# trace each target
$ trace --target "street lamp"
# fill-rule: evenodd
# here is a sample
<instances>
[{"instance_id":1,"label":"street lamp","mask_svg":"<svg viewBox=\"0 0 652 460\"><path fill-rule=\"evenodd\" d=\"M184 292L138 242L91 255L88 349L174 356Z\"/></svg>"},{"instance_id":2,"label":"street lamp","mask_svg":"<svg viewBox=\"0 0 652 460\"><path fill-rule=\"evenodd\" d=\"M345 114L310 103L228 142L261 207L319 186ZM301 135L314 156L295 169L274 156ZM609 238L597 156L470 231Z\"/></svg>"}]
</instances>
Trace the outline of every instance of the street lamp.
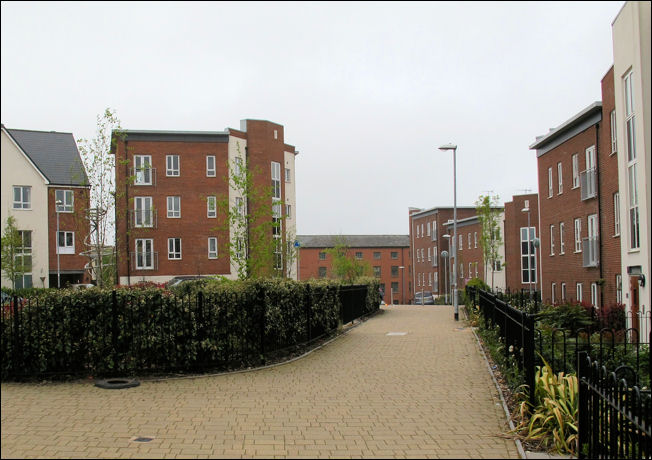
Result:
<instances>
[{"instance_id":1,"label":"street lamp","mask_svg":"<svg viewBox=\"0 0 652 460\"><path fill-rule=\"evenodd\" d=\"M299 261L300 253L300 242L297 240L294 241L294 246L296 250L297 256L297 281L300 281L300 259Z\"/></svg>"},{"instance_id":2,"label":"street lamp","mask_svg":"<svg viewBox=\"0 0 652 460\"><path fill-rule=\"evenodd\" d=\"M447 268L448 262L449 264L448 258L449 256L448 251L444 250L441 252L441 256L444 260L445 284L444 282L445 292L445 301L447 305L448 303L448 285Z\"/></svg>"},{"instance_id":3,"label":"street lamp","mask_svg":"<svg viewBox=\"0 0 652 460\"><path fill-rule=\"evenodd\" d=\"M439 147L440 150L445 151L453 150L453 160L454 164L453 168L454 182L454 203L453 226L453 243L451 249L451 258L454 258L457 264L456 253L456 247L455 243L457 236L456 228L457 230L456 203L456 153L457 145L448 143ZM452 269L451 276L452 278L454 315L455 321L459 321L459 315L457 295L457 283L456 268L454 263Z\"/></svg>"},{"instance_id":4,"label":"street lamp","mask_svg":"<svg viewBox=\"0 0 652 460\"><path fill-rule=\"evenodd\" d=\"M526 212L528 217L527 236L528 258L528 274L529 296L530 300L532 300L532 253L531 255L532 249L531 243L530 210L528 205L521 210L521 212Z\"/></svg>"},{"instance_id":5,"label":"street lamp","mask_svg":"<svg viewBox=\"0 0 652 460\"><path fill-rule=\"evenodd\" d=\"M56 207L57 225L57 229L55 241L55 247L57 255L57 287L60 288L60 266L59 233L60 235L59 226L59 222L60 206L64 203L60 200L55 200Z\"/></svg>"},{"instance_id":6,"label":"street lamp","mask_svg":"<svg viewBox=\"0 0 652 460\"><path fill-rule=\"evenodd\" d=\"M401 269L401 304L403 305L405 304L404 293L404 266L399 266L399 269Z\"/></svg>"}]
</instances>

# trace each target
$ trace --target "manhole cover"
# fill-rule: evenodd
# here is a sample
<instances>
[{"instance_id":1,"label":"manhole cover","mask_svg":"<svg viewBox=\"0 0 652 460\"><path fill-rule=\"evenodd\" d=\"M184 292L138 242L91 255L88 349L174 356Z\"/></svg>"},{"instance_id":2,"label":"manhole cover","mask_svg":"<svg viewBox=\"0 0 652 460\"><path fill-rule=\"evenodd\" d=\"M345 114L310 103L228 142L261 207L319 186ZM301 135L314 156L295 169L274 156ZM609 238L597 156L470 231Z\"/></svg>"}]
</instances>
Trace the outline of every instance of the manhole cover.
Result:
<instances>
[{"instance_id":1,"label":"manhole cover","mask_svg":"<svg viewBox=\"0 0 652 460\"><path fill-rule=\"evenodd\" d=\"M136 437L131 439L131 441L136 442L149 442L153 440L155 438L151 437Z\"/></svg>"},{"instance_id":2,"label":"manhole cover","mask_svg":"<svg viewBox=\"0 0 652 460\"><path fill-rule=\"evenodd\" d=\"M135 379L125 378L112 378L110 379L97 380L95 383L95 386L105 389L122 389L136 387L140 385L139 381Z\"/></svg>"},{"instance_id":3,"label":"manhole cover","mask_svg":"<svg viewBox=\"0 0 652 460\"><path fill-rule=\"evenodd\" d=\"M385 335L390 336L404 336L408 333L406 332L389 332Z\"/></svg>"}]
</instances>

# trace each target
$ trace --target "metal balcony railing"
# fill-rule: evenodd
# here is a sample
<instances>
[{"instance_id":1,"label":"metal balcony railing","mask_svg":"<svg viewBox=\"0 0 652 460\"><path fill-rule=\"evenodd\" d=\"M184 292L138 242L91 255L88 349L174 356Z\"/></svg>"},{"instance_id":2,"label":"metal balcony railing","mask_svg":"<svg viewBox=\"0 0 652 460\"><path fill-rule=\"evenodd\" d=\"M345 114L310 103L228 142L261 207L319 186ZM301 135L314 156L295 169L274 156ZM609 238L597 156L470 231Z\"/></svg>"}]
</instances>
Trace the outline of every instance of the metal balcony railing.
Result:
<instances>
[{"instance_id":1,"label":"metal balcony railing","mask_svg":"<svg viewBox=\"0 0 652 460\"><path fill-rule=\"evenodd\" d=\"M133 168L133 167L129 169L129 175L133 180L132 184L136 186L155 186L157 174L156 173L156 168Z\"/></svg>"},{"instance_id":2,"label":"metal balcony railing","mask_svg":"<svg viewBox=\"0 0 652 460\"><path fill-rule=\"evenodd\" d=\"M133 229L134 228L157 228L157 211L152 209L148 210L129 210L129 227Z\"/></svg>"},{"instance_id":3,"label":"metal balcony railing","mask_svg":"<svg viewBox=\"0 0 652 460\"><path fill-rule=\"evenodd\" d=\"M158 252L131 252L131 258L132 266L134 270L158 270Z\"/></svg>"},{"instance_id":4,"label":"metal balcony railing","mask_svg":"<svg viewBox=\"0 0 652 460\"><path fill-rule=\"evenodd\" d=\"M582 238L583 267L597 267L599 262L598 251L598 237L593 237L591 238Z\"/></svg>"},{"instance_id":5,"label":"metal balcony railing","mask_svg":"<svg viewBox=\"0 0 652 460\"><path fill-rule=\"evenodd\" d=\"M580 174L581 200L584 200L592 198L596 196L596 172L595 168L591 168L581 172Z\"/></svg>"}]
</instances>

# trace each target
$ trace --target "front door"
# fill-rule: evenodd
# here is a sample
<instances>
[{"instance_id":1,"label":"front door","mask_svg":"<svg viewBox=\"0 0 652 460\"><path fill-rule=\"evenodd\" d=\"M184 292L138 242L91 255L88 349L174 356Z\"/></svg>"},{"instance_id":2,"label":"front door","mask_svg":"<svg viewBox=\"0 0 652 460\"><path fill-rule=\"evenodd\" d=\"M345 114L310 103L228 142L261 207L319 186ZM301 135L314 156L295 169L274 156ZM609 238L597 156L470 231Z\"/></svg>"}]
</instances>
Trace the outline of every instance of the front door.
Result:
<instances>
[{"instance_id":1,"label":"front door","mask_svg":"<svg viewBox=\"0 0 652 460\"><path fill-rule=\"evenodd\" d=\"M631 309L632 321L630 327L636 329L640 334L639 323L639 294L638 275L630 276L630 289Z\"/></svg>"}]
</instances>

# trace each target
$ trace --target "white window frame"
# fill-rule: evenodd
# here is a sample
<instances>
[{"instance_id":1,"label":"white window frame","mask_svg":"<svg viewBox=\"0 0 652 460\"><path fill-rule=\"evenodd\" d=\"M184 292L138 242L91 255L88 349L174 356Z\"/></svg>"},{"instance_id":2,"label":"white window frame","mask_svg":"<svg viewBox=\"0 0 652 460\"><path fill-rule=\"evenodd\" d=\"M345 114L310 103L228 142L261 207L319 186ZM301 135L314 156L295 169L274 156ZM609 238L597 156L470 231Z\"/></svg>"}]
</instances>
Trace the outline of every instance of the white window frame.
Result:
<instances>
[{"instance_id":1,"label":"white window frame","mask_svg":"<svg viewBox=\"0 0 652 460\"><path fill-rule=\"evenodd\" d=\"M549 193L548 198L552 198L553 194L553 182L552 167L549 167L548 170L548 183Z\"/></svg>"},{"instance_id":2,"label":"white window frame","mask_svg":"<svg viewBox=\"0 0 652 460\"><path fill-rule=\"evenodd\" d=\"M622 303L622 275L617 273L616 278L616 297L617 303L623 304Z\"/></svg>"},{"instance_id":3,"label":"white window frame","mask_svg":"<svg viewBox=\"0 0 652 460\"><path fill-rule=\"evenodd\" d=\"M285 168L285 181L286 183L290 183L291 181L291 172L290 168Z\"/></svg>"},{"instance_id":4,"label":"white window frame","mask_svg":"<svg viewBox=\"0 0 652 460\"><path fill-rule=\"evenodd\" d=\"M469 262L468 267L468 277L470 278L473 271L473 263L471 262Z\"/></svg>"},{"instance_id":5,"label":"white window frame","mask_svg":"<svg viewBox=\"0 0 652 460\"><path fill-rule=\"evenodd\" d=\"M431 249L429 246L427 249L427 260L429 261L433 260L431 258Z\"/></svg>"},{"instance_id":6,"label":"white window frame","mask_svg":"<svg viewBox=\"0 0 652 460\"><path fill-rule=\"evenodd\" d=\"M471 249L471 233L469 233L471 232L467 233L467 248L470 249Z\"/></svg>"},{"instance_id":7,"label":"white window frame","mask_svg":"<svg viewBox=\"0 0 652 460\"><path fill-rule=\"evenodd\" d=\"M72 190L58 189L60 190L55 190L55 208L57 213L74 213L74 191ZM61 201L63 205L57 206L56 204L57 201Z\"/></svg>"},{"instance_id":8,"label":"white window frame","mask_svg":"<svg viewBox=\"0 0 652 460\"><path fill-rule=\"evenodd\" d=\"M31 186L13 186L13 210L31 210ZM17 201L16 196L17 190L19 196Z\"/></svg>"},{"instance_id":9,"label":"white window frame","mask_svg":"<svg viewBox=\"0 0 652 460\"><path fill-rule=\"evenodd\" d=\"M464 278L464 274L463 270L464 266L463 263L461 263L459 264L460 270L460 279L463 279Z\"/></svg>"},{"instance_id":10,"label":"white window frame","mask_svg":"<svg viewBox=\"0 0 652 460\"><path fill-rule=\"evenodd\" d=\"M582 252L582 248L581 225L581 218L575 218L574 221L574 233L575 253L579 253Z\"/></svg>"},{"instance_id":11,"label":"white window frame","mask_svg":"<svg viewBox=\"0 0 652 460\"><path fill-rule=\"evenodd\" d=\"M207 218L216 218L217 216L217 201L216 196L207 196Z\"/></svg>"},{"instance_id":12,"label":"white window frame","mask_svg":"<svg viewBox=\"0 0 652 460\"><path fill-rule=\"evenodd\" d=\"M60 230L57 235L56 254L75 254L75 236L73 231ZM61 245L61 237L63 236L64 245Z\"/></svg>"},{"instance_id":13,"label":"white window frame","mask_svg":"<svg viewBox=\"0 0 652 460\"><path fill-rule=\"evenodd\" d=\"M135 239L135 264L137 270L154 270L155 260L153 239L149 238L141 238L139 239ZM150 263L146 264L147 260L146 253L151 255ZM139 251L139 244L141 249L144 251ZM149 251L146 250L149 246Z\"/></svg>"},{"instance_id":14,"label":"white window frame","mask_svg":"<svg viewBox=\"0 0 652 460\"><path fill-rule=\"evenodd\" d=\"M431 229L430 225L426 224L427 236L430 237L431 235Z\"/></svg>"},{"instance_id":15,"label":"white window frame","mask_svg":"<svg viewBox=\"0 0 652 460\"><path fill-rule=\"evenodd\" d=\"M560 298L561 302L565 302L567 297L566 294L567 294L566 287L566 283L564 282L561 283L561 287Z\"/></svg>"},{"instance_id":16,"label":"white window frame","mask_svg":"<svg viewBox=\"0 0 652 460\"><path fill-rule=\"evenodd\" d=\"M536 236L536 228L532 226L529 229L529 240L528 237L528 227L520 227L520 248L521 256L520 260L521 276L521 284L536 284L537 280L537 273L536 266L537 262L536 253L536 249L534 246L534 240ZM528 249L527 253L522 252L524 243ZM528 267L524 267L524 257L528 262ZM528 273L528 281L524 279L524 273Z\"/></svg>"},{"instance_id":17,"label":"white window frame","mask_svg":"<svg viewBox=\"0 0 652 460\"><path fill-rule=\"evenodd\" d=\"M558 174L558 193L560 196L563 192L563 170L562 163L558 162L557 166Z\"/></svg>"},{"instance_id":18,"label":"white window frame","mask_svg":"<svg viewBox=\"0 0 652 460\"><path fill-rule=\"evenodd\" d=\"M559 254L561 255L565 254L565 250L564 233L565 227L564 222L560 222L559 225L559 233L560 239L559 237L560 243L560 249Z\"/></svg>"},{"instance_id":19,"label":"white window frame","mask_svg":"<svg viewBox=\"0 0 652 460\"><path fill-rule=\"evenodd\" d=\"M635 121L636 120L634 107L633 82L633 72L629 71L623 78L623 83L625 102L625 138L627 169L627 183L629 215L628 214L629 236L629 250L640 250L640 222L638 194L637 159Z\"/></svg>"},{"instance_id":20,"label":"white window frame","mask_svg":"<svg viewBox=\"0 0 652 460\"><path fill-rule=\"evenodd\" d=\"M271 161L271 170L272 192L272 199L281 200L281 167L280 163Z\"/></svg>"},{"instance_id":21,"label":"white window frame","mask_svg":"<svg viewBox=\"0 0 652 460\"><path fill-rule=\"evenodd\" d=\"M616 118L616 114L615 110L612 110L610 114L610 120L611 142L611 153L612 155L616 153L617 151L617 131Z\"/></svg>"},{"instance_id":22,"label":"white window frame","mask_svg":"<svg viewBox=\"0 0 652 460\"><path fill-rule=\"evenodd\" d=\"M554 224L551 224L550 227L550 256L554 256L555 254L554 232Z\"/></svg>"},{"instance_id":23,"label":"white window frame","mask_svg":"<svg viewBox=\"0 0 652 460\"><path fill-rule=\"evenodd\" d=\"M182 260L182 243L181 238L175 237L171 237L173 238L168 238L168 260ZM178 241L178 247L176 246Z\"/></svg>"},{"instance_id":24,"label":"white window frame","mask_svg":"<svg viewBox=\"0 0 652 460\"><path fill-rule=\"evenodd\" d=\"M462 251L463 249L463 236L461 233L458 237L458 242L459 250Z\"/></svg>"},{"instance_id":25,"label":"white window frame","mask_svg":"<svg viewBox=\"0 0 652 460\"><path fill-rule=\"evenodd\" d=\"M218 257L218 250L217 237L208 237L208 259L217 259Z\"/></svg>"},{"instance_id":26,"label":"white window frame","mask_svg":"<svg viewBox=\"0 0 652 460\"><path fill-rule=\"evenodd\" d=\"M577 302L582 302L583 298L583 290L582 283L576 283L576 298Z\"/></svg>"},{"instance_id":27,"label":"white window frame","mask_svg":"<svg viewBox=\"0 0 652 460\"><path fill-rule=\"evenodd\" d=\"M438 265L438 248L439 247L435 246L433 248L433 267L437 267Z\"/></svg>"},{"instance_id":28,"label":"white window frame","mask_svg":"<svg viewBox=\"0 0 652 460\"><path fill-rule=\"evenodd\" d=\"M614 236L620 236L620 215L619 192L617 192L613 194L614 213Z\"/></svg>"},{"instance_id":29,"label":"white window frame","mask_svg":"<svg viewBox=\"0 0 652 460\"><path fill-rule=\"evenodd\" d=\"M292 207L290 204L286 204L285 206L286 210L286 217L287 219L291 219L292 217Z\"/></svg>"},{"instance_id":30,"label":"white window frame","mask_svg":"<svg viewBox=\"0 0 652 460\"><path fill-rule=\"evenodd\" d=\"M180 177L180 156L177 154L166 155L166 177ZM176 165L174 164L176 161Z\"/></svg>"},{"instance_id":31,"label":"white window frame","mask_svg":"<svg viewBox=\"0 0 652 460\"><path fill-rule=\"evenodd\" d=\"M551 303L554 305L556 301L556 284L557 283L553 282L551 284Z\"/></svg>"},{"instance_id":32,"label":"white window frame","mask_svg":"<svg viewBox=\"0 0 652 460\"><path fill-rule=\"evenodd\" d=\"M432 234L434 239L436 240L437 238L437 222L435 219L432 224Z\"/></svg>"},{"instance_id":33,"label":"white window frame","mask_svg":"<svg viewBox=\"0 0 652 460\"><path fill-rule=\"evenodd\" d=\"M153 172L151 155L134 155L134 185L153 185Z\"/></svg>"},{"instance_id":34,"label":"white window frame","mask_svg":"<svg viewBox=\"0 0 652 460\"><path fill-rule=\"evenodd\" d=\"M579 159L579 155L580 154L576 153L572 155L572 172L573 178L572 189L576 189L576 188L580 187L580 182Z\"/></svg>"},{"instance_id":35,"label":"white window frame","mask_svg":"<svg viewBox=\"0 0 652 460\"><path fill-rule=\"evenodd\" d=\"M136 196L134 199L134 228L149 228L154 226L153 219L153 200L151 196Z\"/></svg>"},{"instance_id":36,"label":"white window frame","mask_svg":"<svg viewBox=\"0 0 652 460\"><path fill-rule=\"evenodd\" d=\"M181 209L180 196L167 196L167 218L181 218Z\"/></svg>"},{"instance_id":37,"label":"white window frame","mask_svg":"<svg viewBox=\"0 0 652 460\"><path fill-rule=\"evenodd\" d=\"M591 294L591 304L595 307L599 306L598 305L598 287L597 283L593 282L590 286Z\"/></svg>"},{"instance_id":38,"label":"white window frame","mask_svg":"<svg viewBox=\"0 0 652 460\"><path fill-rule=\"evenodd\" d=\"M478 237L476 236L478 236L477 232L478 231L474 232L474 248L477 248L478 241Z\"/></svg>"},{"instance_id":39,"label":"white window frame","mask_svg":"<svg viewBox=\"0 0 652 460\"><path fill-rule=\"evenodd\" d=\"M17 230L21 241L20 246L16 250L15 258L18 264L24 266L22 267L26 270L19 275L16 281L16 288L33 287L33 281L32 272L33 268L32 251L32 230ZM29 258L29 262L26 262L25 258Z\"/></svg>"},{"instance_id":40,"label":"white window frame","mask_svg":"<svg viewBox=\"0 0 652 460\"><path fill-rule=\"evenodd\" d=\"M209 177L216 177L216 159L215 155L206 155L206 176Z\"/></svg>"},{"instance_id":41,"label":"white window frame","mask_svg":"<svg viewBox=\"0 0 652 460\"><path fill-rule=\"evenodd\" d=\"M418 224L416 226L416 238L419 238L420 236L420 228Z\"/></svg>"}]
</instances>

